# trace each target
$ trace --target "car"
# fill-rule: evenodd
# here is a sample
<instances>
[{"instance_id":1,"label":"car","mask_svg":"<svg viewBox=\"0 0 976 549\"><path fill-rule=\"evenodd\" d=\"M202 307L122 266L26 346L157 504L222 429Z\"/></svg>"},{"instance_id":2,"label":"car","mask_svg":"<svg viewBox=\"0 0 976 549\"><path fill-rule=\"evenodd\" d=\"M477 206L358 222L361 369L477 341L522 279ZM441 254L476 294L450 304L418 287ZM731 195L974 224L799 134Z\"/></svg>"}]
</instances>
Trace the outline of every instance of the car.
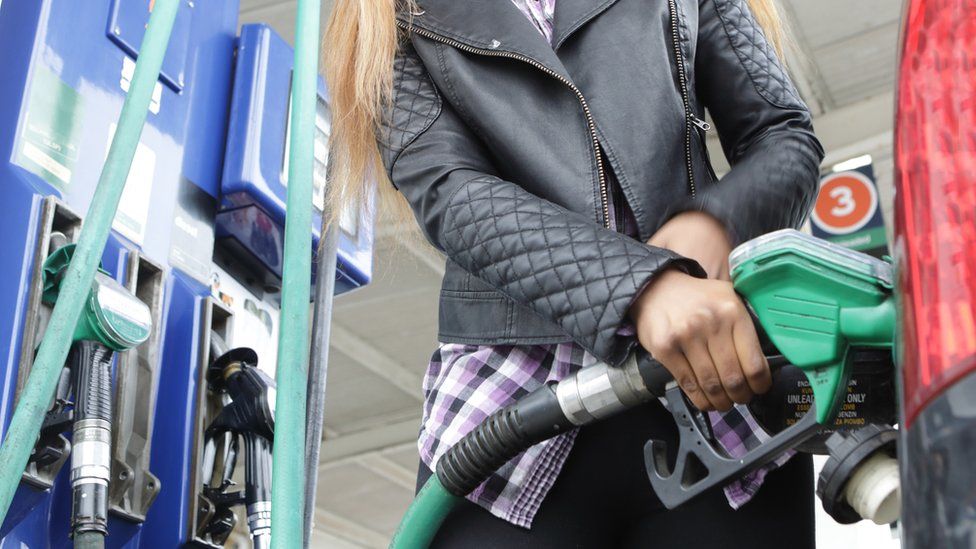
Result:
<instances>
[{"instance_id":1,"label":"car","mask_svg":"<svg viewBox=\"0 0 976 549\"><path fill-rule=\"evenodd\" d=\"M976 548L976 3L972 0L907 0L904 9L897 87L895 135L896 196L895 203L895 255L899 284L899 349L896 359L901 378L900 449L903 500L902 535L904 548Z\"/></svg>"}]
</instances>

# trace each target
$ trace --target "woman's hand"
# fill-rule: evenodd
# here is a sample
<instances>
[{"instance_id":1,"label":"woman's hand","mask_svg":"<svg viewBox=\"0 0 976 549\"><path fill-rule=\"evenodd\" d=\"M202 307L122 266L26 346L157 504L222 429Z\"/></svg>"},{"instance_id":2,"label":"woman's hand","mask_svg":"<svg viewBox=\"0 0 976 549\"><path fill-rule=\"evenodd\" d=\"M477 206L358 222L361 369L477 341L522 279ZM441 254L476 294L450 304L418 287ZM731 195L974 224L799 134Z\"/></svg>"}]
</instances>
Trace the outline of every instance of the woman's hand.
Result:
<instances>
[{"instance_id":1,"label":"woman's hand","mask_svg":"<svg viewBox=\"0 0 976 549\"><path fill-rule=\"evenodd\" d=\"M750 316L729 281L728 257L732 249L726 231L720 222L706 213L686 212L673 217L647 242L651 245L668 249L699 262L709 276L707 281L673 270L659 275L634 302L629 313L635 324L640 344L668 369L695 406L702 410L728 410L735 403L748 403L754 395L765 392L771 385L771 376Z\"/></svg>"},{"instance_id":2,"label":"woman's hand","mask_svg":"<svg viewBox=\"0 0 976 549\"><path fill-rule=\"evenodd\" d=\"M731 246L725 229L720 222L713 217L703 212L686 212L674 216L657 231L647 243L650 245L671 250L683 256L696 260L706 272L709 279L729 280L728 258L731 251Z\"/></svg>"},{"instance_id":3,"label":"woman's hand","mask_svg":"<svg viewBox=\"0 0 976 549\"><path fill-rule=\"evenodd\" d=\"M629 313L636 326L638 338L642 346L667 368L696 407L704 411L716 409L722 411L728 410L735 403L748 403L755 394L764 393L771 385L770 372L749 314L729 282L696 278L676 270L670 270L656 277L631 306Z\"/></svg>"}]
</instances>

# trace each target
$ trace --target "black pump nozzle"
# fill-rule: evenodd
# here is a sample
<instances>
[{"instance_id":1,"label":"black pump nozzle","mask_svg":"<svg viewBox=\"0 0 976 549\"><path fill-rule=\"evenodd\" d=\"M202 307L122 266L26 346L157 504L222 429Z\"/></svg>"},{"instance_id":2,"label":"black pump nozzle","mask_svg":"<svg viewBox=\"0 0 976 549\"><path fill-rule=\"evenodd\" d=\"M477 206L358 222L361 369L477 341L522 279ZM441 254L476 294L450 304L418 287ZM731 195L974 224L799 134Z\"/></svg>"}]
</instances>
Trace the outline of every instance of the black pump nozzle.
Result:
<instances>
[{"instance_id":1,"label":"black pump nozzle","mask_svg":"<svg viewBox=\"0 0 976 549\"><path fill-rule=\"evenodd\" d=\"M258 357L253 349L243 347L229 350L218 356L208 368L207 379L212 389L226 394L230 399L207 429L207 437L211 438L226 432L244 438L245 458L245 500L248 524L255 547L265 547L270 538L271 465L274 431L275 381L257 367Z\"/></svg>"}]
</instances>

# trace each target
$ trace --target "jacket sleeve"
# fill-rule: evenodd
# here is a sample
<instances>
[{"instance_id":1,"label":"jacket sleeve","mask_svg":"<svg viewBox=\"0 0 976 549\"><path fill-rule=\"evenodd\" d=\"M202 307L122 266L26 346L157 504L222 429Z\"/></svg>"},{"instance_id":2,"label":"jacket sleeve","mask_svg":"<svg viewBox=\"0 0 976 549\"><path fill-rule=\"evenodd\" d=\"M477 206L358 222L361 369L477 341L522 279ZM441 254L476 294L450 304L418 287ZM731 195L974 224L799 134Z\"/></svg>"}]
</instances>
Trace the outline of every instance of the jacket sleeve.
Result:
<instances>
[{"instance_id":1,"label":"jacket sleeve","mask_svg":"<svg viewBox=\"0 0 976 549\"><path fill-rule=\"evenodd\" d=\"M482 144L439 93L416 52L407 43L398 54L395 63L392 109L377 139L392 182L409 203L427 239L453 261L500 292L557 325L597 358L615 364L624 360L634 341L617 333L634 298L655 274L672 267L703 277L699 264L661 248L654 248L607 229L592 220L532 194L515 183L499 178Z\"/></svg>"},{"instance_id":2,"label":"jacket sleeve","mask_svg":"<svg viewBox=\"0 0 976 549\"><path fill-rule=\"evenodd\" d=\"M774 230L802 225L818 190L819 167L824 152L813 132L810 114L744 0L700 0L698 48L695 61L698 95L715 122L725 154L732 168L717 184L701 192L686 208L705 211L724 223L734 245Z\"/></svg>"}]
</instances>

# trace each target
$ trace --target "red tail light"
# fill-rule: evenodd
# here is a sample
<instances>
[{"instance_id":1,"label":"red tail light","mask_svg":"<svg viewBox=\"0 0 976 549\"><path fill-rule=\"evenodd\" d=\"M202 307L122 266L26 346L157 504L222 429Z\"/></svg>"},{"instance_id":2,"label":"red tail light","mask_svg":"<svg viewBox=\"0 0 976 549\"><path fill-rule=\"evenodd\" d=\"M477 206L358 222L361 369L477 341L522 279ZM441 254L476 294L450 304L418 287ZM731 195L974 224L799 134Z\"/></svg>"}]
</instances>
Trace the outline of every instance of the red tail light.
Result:
<instances>
[{"instance_id":1,"label":"red tail light","mask_svg":"<svg viewBox=\"0 0 976 549\"><path fill-rule=\"evenodd\" d=\"M931 399L966 373L976 370L976 0L911 0L906 4L898 88L896 131L896 243L902 299L901 310L903 384L906 428Z\"/></svg>"}]
</instances>

